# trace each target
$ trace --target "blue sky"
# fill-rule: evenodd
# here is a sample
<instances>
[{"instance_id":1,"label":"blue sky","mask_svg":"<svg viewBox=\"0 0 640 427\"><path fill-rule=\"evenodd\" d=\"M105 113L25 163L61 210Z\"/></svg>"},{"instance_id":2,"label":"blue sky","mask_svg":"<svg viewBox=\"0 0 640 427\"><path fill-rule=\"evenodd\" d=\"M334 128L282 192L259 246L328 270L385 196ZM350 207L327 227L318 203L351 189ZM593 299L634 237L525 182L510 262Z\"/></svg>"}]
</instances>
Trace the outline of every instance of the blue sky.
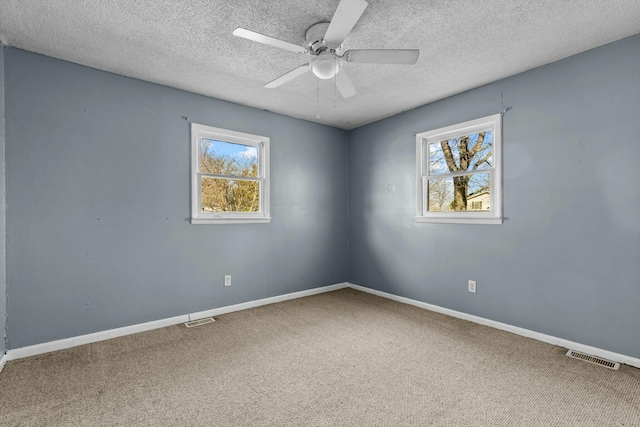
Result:
<instances>
[{"instance_id":1,"label":"blue sky","mask_svg":"<svg viewBox=\"0 0 640 427\"><path fill-rule=\"evenodd\" d=\"M208 139L206 140L213 143L209 150L211 154L226 156L234 158L243 158L245 159L250 158L257 159L258 152L256 147L238 144L215 140Z\"/></svg>"}]
</instances>

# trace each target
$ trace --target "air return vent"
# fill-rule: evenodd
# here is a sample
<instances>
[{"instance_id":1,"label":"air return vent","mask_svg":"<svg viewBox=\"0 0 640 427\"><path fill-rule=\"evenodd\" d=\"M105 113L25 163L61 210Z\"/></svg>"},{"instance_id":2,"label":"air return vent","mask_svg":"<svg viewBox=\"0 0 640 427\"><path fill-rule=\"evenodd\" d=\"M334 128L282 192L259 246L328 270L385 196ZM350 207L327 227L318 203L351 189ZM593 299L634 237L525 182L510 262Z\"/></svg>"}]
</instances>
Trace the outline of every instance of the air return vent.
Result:
<instances>
[{"instance_id":1,"label":"air return vent","mask_svg":"<svg viewBox=\"0 0 640 427\"><path fill-rule=\"evenodd\" d=\"M199 326L215 322L215 319L211 317L206 317L208 318L204 318L187 322L185 322L185 326L189 328L192 327Z\"/></svg>"},{"instance_id":2,"label":"air return vent","mask_svg":"<svg viewBox=\"0 0 640 427\"><path fill-rule=\"evenodd\" d=\"M573 350L569 350L566 354L567 356L581 360L598 365L611 369L615 370L619 369L620 365L619 363L610 361L602 358L590 355Z\"/></svg>"}]
</instances>

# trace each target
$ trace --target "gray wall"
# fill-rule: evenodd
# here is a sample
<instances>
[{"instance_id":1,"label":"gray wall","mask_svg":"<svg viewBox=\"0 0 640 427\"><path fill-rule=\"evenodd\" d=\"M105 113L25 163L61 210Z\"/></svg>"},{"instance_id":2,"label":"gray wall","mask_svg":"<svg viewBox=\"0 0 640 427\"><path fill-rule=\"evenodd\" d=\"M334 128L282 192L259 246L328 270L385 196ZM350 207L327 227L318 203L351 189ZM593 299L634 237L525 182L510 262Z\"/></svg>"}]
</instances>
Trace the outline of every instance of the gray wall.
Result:
<instances>
[{"instance_id":1,"label":"gray wall","mask_svg":"<svg viewBox=\"0 0 640 427\"><path fill-rule=\"evenodd\" d=\"M5 237L5 233L6 229L5 224L6 215L5 204L5 131L4 84L4 47L0 42L0 359L5 352L6 347L5 338L6 304L6 261L5 256L6 252Z\"/></svg>"},{"instance_id":2,"label":"gray wall","mask_svg":"<svg viewBox=\"0 0 640 427\"><path fill-rule=\"evenodd\" d=\"M9 349L350 280L355 283L640 358L640 220L640 140L640 36L635 36L550 65L348 132L102 72L14 49L5 50L7 241L7 280ZM415 133L501 111L501 94L510 110L504 118L504 225L498 226L419 224L415 222ZM189 225L189 151L188 126L182 115L198 122L272 137L272 222L268 224L201 226ZM478 280L478 294L466 293L468 279ZM222 288L223 274L233 274L233 287ZM462 246L464 262L455 262Z\"/></svg>"},{"instance_id":3,"label":"gray wall","mask_svg":"<svg viewBox=\"0 0 640 427\"><path fill-rule=\"evenodd\" d=\"M15 49L7 49L5 59L6 83L6 126L8 318L9 349L342 282L348 279L347 182L348 132L99 71ZM188 220L190 213L190 145L188 125L182 115L195 122L271 137L271 224L191 225ZM223 275L233 275L233 286L223 288Z\"/></svg>"},{"instance_id":4,"label":"gray wall","mask_svg":"<svg viewBox=\"0 0 640 427\"><path fill-rule=\"evenodd\" d=\"M349 132L350 282L361 285L640 358L640 65L640 36L635 36ZM415 133L500 112L502 93L505 106L512 106L503 121L504 225L417 224L415 220ZM466 290L468 279L477 280L478 294L470 294ZM388 192L388 184L395 184L395 192Z\"/></svg>"}]
</instances>

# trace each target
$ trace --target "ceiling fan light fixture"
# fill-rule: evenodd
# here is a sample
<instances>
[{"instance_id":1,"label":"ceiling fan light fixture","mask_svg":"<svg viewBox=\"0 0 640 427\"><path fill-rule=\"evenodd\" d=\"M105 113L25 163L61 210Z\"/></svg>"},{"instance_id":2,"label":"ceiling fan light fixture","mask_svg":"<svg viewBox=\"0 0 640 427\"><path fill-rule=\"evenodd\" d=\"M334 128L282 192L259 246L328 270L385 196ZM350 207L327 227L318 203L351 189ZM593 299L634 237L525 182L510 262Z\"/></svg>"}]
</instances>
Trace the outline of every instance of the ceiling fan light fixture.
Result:
<instances>
[{"instance_id":1,"label":"ceiling fan light fixture","mask_svg":"<svg viewBox=\"0 0 640 427\"><path fill-rule=\"evenodd\" d=\"M305 33L306 45L300 46L259 33L242 28L236 28L233 32L234 36L243 38L271 46L310 56L309 62L305 63L264 85L268 89L276 88L302 75L311 70L317 78L325 80L335 78L335 88L343 98L348 99L356 94L356 89L347 72L340 73L343 63L349 62L375 64L401 64L412 65L417 62L419 55L419 49L357 49L343 52L343 43L369 4L366 0L340 0L333 17L330 22L318 22L310 26Z\"/></svg>"},{"instance_id":2,"label":"ceiling fan light fixture","mask_svg":"<svg viewBox=\"0 0 640 427\"><path fill-rule=\"evenodd\" d=\"M318 78L323 79L329 79L335 76L341 68L342 64L331 54L327 52L323 52L312 59L309 65L311 70Z\"/></svg>"}]
</instances>

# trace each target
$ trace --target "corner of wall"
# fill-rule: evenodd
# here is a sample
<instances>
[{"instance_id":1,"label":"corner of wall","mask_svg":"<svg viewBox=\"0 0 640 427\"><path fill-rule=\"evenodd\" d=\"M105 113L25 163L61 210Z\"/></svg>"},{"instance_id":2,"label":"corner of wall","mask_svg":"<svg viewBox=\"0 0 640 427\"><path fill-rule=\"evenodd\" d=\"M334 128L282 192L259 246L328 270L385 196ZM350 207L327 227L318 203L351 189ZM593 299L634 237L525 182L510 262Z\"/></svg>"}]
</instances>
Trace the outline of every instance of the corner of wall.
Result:
<instances>
[{"instance_id":1,"label":"corner of wall","mask_svg":"<svg viewBox=\"0 0 640 427\"><path fill-rule=\"evenodd\" d=\"M2 335L2 339L0 339L0 359L4 360L3 356L6 352L8 345L8 341L6 325L6 307L7 303L6 282L6 225L5 170L5 87L4 60L6 48L5 44L0 41L0 204L1 208L0 223L0 323ZM0 369L2 367L0 362Z\"/></svg>"}]
</instances>

